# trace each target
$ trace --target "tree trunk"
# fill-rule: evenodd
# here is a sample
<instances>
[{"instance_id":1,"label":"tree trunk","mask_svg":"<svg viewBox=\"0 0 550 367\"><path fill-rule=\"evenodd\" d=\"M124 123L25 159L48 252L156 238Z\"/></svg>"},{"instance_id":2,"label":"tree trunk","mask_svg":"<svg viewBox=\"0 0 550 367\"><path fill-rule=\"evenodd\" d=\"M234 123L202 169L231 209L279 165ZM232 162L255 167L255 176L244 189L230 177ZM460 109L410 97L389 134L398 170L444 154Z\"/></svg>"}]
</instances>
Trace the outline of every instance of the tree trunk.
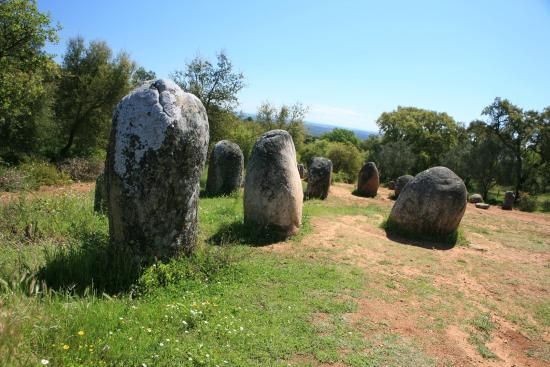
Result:
<instances>
[{"instance_id":1,"label":"tree trunk","mask_svg":"<svg viewBox=\"0 0 550 367\"><path fill-rule=\"evenodd\" d=\"M523 181L522 172L522 168L523 162L521 156L521 154L517 154L516 157L517 161L516 168L516 180L515 195L515 199L516 203L519 200L520 196L520 191L522 188Z\"/></svg>"}]
</instances>

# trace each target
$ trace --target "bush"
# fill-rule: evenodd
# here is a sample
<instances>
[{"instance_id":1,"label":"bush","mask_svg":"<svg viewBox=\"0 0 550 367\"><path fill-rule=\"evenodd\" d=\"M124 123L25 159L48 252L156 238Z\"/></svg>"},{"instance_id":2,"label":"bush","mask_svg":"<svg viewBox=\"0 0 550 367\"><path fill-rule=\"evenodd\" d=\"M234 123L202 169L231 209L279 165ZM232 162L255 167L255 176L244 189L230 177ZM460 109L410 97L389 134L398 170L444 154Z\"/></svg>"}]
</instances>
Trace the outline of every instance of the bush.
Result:
<instances>
[{"instance_id":1,"label":"bush","mask_svg":"<svg viewBox=\"0 0 550 367\"><path fill-rule=\"evenodd\" d=\"M537 200L535 196L531 196L527 193L523 193L520 197L520 198L517 204L518 209L522 211L529 212L533 212L536 210L537 206Z\"/></svg>"},{"instance_id":2,"label":"bush","mask_svg":"<svg viewBox=\"0 0 550 367\"><path fill-rule=\"evenodd\" d=\"M12 191L35 190L42 186L65 184L70 182L70 177L66 174L60 171L53 165L46 162L35 161L31 162L25 163L17 167L7 168L0 169L0 191Z\"/></svg>"},{"instance_id":3,"label":"bush","mask_svg":"<svg viewBox=\"0 0 550 367\"><path fill-rule=\"evenodd\" d=\"M541 205L541 208L543 212L550 212L550 199L546 199L548 200L544 200Z\"/></svg>"},{"instance_id":4,"label":"bush","mask_svg":"<svg viewBox=\"0 0 550 367\"><path fill-rule=\"evenodd\" d=\"M104 168L104 164L103 160L97 159L71 158L72 159L67 159L61 162L58 167L59 167L60 171L66 173L72 180L77 181L93 181L103 172Z\"/></svg>"},{"instance_id":5,"label":"bush","mask_svg":"<svg viewBox=\"0 0 550 367\"><path fill-rule=\"evenodd\" d=\"M302 161L309 165L310 162L313 157L317 156L329 158L333 164L333 180L339 182L354 183L356 180L363 161L363 157L360 150L353 145L348 143L332 142L325 140L318 140L312 143L307 144L301 153Z\"/></svg>"}]
</instances>

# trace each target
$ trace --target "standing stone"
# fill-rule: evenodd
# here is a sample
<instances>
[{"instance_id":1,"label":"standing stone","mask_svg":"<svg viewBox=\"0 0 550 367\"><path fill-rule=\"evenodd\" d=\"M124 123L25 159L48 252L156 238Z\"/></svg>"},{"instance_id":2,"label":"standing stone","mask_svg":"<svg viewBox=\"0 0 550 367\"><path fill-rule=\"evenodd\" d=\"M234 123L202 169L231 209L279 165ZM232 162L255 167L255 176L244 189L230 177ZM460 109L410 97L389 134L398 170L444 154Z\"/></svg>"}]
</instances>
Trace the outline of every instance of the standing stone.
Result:
<instances>
[{"instance_id":1,"label":"standing stone","mask_svg":"<svg viewBox=\"0 0 550 367\"><path fill-rule=\"evenodd\" d=\"M505 210L512 210L515 200L515 195L513 191L507 191L505 194L504 200L502 205L502 209Z\"/></svg>"},{"instance_id":2,"label":"standing stone","mask_svg":"<svg viewBox=\"0 0 550 367\"><path fill-rule=\"evenodd\" d=\"M210 157L208 171L206 190L207 194L214 196L224 195L228 195L238 190L241 186L243 177L244 159L243 154L238 145L227 140L223 140L216 143Z\"/></svg>"},{"instance_id":3,"label":"standing stone","mask_svg":"<svg viewBox=\"0 0 550 367\"><path fill-rule=\"evenodd\" d=\"M367 162L361 169L358 176L357 190L357 194L361 196L372 197L376 197L379 185L379 173L375 163L373 162Z\"/></svg>"},{"instance_id":4,"label":"standing stone","mask_svg":"<svg viewBox=\"0 0 550 367\"><path fill-rule=\"evenodd\" d=\"M300 163L297 166L299 174L301 179L304 179L306 176L306 169L304 165Z\"/></svg>"},{"instance_id":5,"label":"standing stone","mask_svg":"<svg viewBox=\"0 0 550 367\"><path fill-rule=\"evenodd\" d=\"M294 145L291 135L283 130L272 130L262 135L256 142L251 152L246 171L244 191L244 220L246 224L262 229L268 228L276 230L282 235L287 236L297 233L301 224L303 196L301 181L297 167L296 154Z\"/></svg>"},{"instance_id":6,"label":"standing stone","mask_svg":"<svg viewBox=\"0 0 550 367\"><path fill-rule=\"evenodd\" d=\"M482 203L483 201L483 197L479 194L472 194L468 199L469 202L472 203L476 204L477 203Z\"/></svg>"},{"instance_id":7,"label":"standing stone","mask_svg":"<svg viewBox=\"0 0 550 367\"><path fill-rule=\"evenodd\" d=\"M452 171L445 167L433 167L418 174L413 180L408 183L400 194L391 211L388 223L399 231L406 233L424 235L450 235L457 229L465 211L467 203L467 191L463 181Z\"/></svg>"},{"instance_id":8,"label":"standing stone","mask_svg":"<svg viewBox=\"0 0 550 367\"><path fill-rule=\"evenodd\" d=\"M199 182L207 154L209 128L206 112L200 100L191 94L185 93L172 81L160 79L146 82L123 98L115 109L108 151L106 173L109 203L109 230L113 244L131 246L135 253L146 258L165 258L181 252L191 253L195 247L197 235L197 214L199 195Z\"/></svg>"},{"instance_id":9,"label":"standing stone","mask_svg":"<svg viewBox=\"0 0 550 367\"><path fill-rule=\"evenodd\" d=\"M414 179L415 178L411 175L405 175L397 178L395 182L395 189L394 187L395 198L398 198L401 192L408 183Z\"/></svg>"},{"instance_id":10,"label":"standing stone","mask_svg":"<svg viewBox=\"0 0 550 367\"><path fill-rule=\"evenodd\" d=\"M332 161L323 157L314 157L308 169L308 182L305 195L307 199L311 199L316 198L324 200L328 195L331 182L332 168Z\"/></svg>"},{"instance_id":11,"label":"standing stone","mask_svg":"<svg viewBox=\"0 0 550 367\"><path fill-rule=\"evenodd\" d=\"M108 207L107 186L105 182L105 173L101 173L97 178L95 187L94 206L94 211L98 213L106 213Z\"/></svg>"}]
</instances>

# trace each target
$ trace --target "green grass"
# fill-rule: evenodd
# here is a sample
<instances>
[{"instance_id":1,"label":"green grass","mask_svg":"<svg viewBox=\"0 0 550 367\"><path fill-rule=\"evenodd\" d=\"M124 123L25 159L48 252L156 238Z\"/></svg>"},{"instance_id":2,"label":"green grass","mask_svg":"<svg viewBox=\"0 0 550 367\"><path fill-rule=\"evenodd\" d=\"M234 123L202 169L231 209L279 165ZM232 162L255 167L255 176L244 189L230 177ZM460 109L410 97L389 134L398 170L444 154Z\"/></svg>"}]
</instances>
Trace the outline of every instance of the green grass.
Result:
<instances>
[{"instance_id":1,"label":"green grass","mask_svg":"<svg viewBox=\"0 0 550 367\"><path fill-rule=\"evenodd\" d=\"M203 366L314 365L320 363L342 362L351 365L377 365L378 361L397 366L412 355L422 361L419 365L431 365L430 360L408 342L395 339L379 343L373 352L371 344L346 321L344 315L355 310L356 304L353 297L364 285L363 272L354 267L297 258L291 255L275 254L256 248L252 237L244 233L241 195L200 199L200 245L196 254L143 268L131 262L128 254L113 253L108 244L107 217L93 213L93 192L52 197L27 197L0 206L0 249L3 255L0 265L0 358L5 366L39 365L44 358L53 366ZM381 213L380 208L332 207L324 209L321 202L312 201L305 204L302 237L311 230L308 217L318 215L367 215ZM317 314L328 315L323 327L314 320ZM225 233L221 240L212 245L213 240ZM228 228L238 229L232 233L223 232ZM298 246L301 237L293 239Z\"/></svg>"},{"instance_id":2,"label":"green grass","mask_svg":"<svg viewBox=\"0 0 550 367\"><path fill-rule=\"evenodd\" d=\"M491 334L495 327L491 317L489 313L484 313L478 315L470 321L471 326L473 327L470 331L470 335L468 340L471 344L475 346L482 357L488 359L494 359L498 357L486 346L486 343L492 339L492 335Z\"/></svg>"},{"instance_id":3,"label":"green grass","mask_svg":"<svg viewBox=\"0 0 550 367\"><path fill-rule=\"evenodd\" d=\"M71 182L69 175L57 169L53 164L40 161L31 161L16 167L9 167L0 166L0 192L5 191L11 192L35 190L42 186L66 184Z\"/></svg>"}]
</instances>

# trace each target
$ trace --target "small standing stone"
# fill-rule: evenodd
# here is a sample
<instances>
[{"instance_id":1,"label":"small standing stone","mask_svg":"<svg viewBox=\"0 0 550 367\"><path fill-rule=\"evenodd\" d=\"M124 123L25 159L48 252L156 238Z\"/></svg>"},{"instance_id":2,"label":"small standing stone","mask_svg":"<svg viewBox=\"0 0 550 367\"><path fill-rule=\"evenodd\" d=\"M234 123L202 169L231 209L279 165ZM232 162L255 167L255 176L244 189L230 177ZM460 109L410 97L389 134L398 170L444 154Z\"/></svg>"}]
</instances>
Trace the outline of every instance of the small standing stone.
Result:
<instances>
[{"instance_id":1,"label":"small standing stone","mask_svg":"<svg viewBox=\"0 0 550 367\"><path fill-rule=\"evenodd\" d=\"M242 151L238 145L227 140L223 140L216 143L210 157L208 171L206 190L207 194L214 196L224 195L228 195L238 190L241 186L243 177L244 159Z\"/></svg>"},{"instance_id":2,"label":"small standing stone","mask_svg":"<svg viewBox=\"0 0 550 367\"><path fill-rule=\"evenodd\" d=\"M375 163L373 162L367 162L361 169L358 176L357 190L357 194L361 196L372 197L376 197L379 185L379 173Z\"/></svg>"},{"instance_id":3,"label":"small standing stone","mask_svg":"<svg viewBox=\"0 0 550 367\"><path fill-rule=\"evenodd\" d=\"M413 180L415 178L411 175L405 175L398 177L395 183L394 194L395 192L395 197L398 198L401 192L409 182Z\"/></svg>"},{"instance_id":4,"label":"small standing stone","mask_svg":"<svg viewBox=\"0 0 550 367\"><path fill-rule=\"evenodd\" d=\"M316 198L324 200L328 195L331 182L332 168L332 163L329 159L322 157L314 157L308 169L308 182L305 195L307 199L311 199Z\"/></svg>"},{"instance_id":5,"label":"small standing stone","mask_svg":"<svg viewBox=\"0 0 550 367\"><path fill-rule=\"evenodd\" d=\"M137 255L144 258L166 258L182 252L191 253L196 245L197 233L197 216L201 174L203 170L207 152L209 133L208 121L205 109L199 99L193 95L182 91L175 83L169 80L158 79L145 82L122 99L115 110L109 143L105 175L108 193L109 232L113 244L130 246Z\"/></svg>"},{"instance_id":6,"label":"small standing stone","mask_svg":"<svg viewBox=\"0 0 550 367\"><path fill-rule=\"evenodd\" d=\"M259 228L274 229L283 235L288 236L297 233L301 223L303 200L302 184L297 167L296 154L294 145L291 135L283 130L272 130L262 135L256 142L251 153L246 170L244 192L244 220L246 224Z\"/></svg>"},{"instance_id":7,"label":"small standing stone","mask_svg":"<svg viewBox=\"0 0 550 367\"><path fill-rule=\"evenodd\" d=\"M475 203L475 207L477 208L486 210L489 209L490 205L485 203Z\"/></svg>"},{"instance_id":8,"label":"small standing stone","mask_svg":"<svg viewBox=\"0 0 550 367\"><path fill-rule=\"evenodd\" d=\"M515 200L515 195L513 191L507 191L505 194L504 200L502 205L502 209L505 210L512 210Z\"/></svg>"}]
</instances>

